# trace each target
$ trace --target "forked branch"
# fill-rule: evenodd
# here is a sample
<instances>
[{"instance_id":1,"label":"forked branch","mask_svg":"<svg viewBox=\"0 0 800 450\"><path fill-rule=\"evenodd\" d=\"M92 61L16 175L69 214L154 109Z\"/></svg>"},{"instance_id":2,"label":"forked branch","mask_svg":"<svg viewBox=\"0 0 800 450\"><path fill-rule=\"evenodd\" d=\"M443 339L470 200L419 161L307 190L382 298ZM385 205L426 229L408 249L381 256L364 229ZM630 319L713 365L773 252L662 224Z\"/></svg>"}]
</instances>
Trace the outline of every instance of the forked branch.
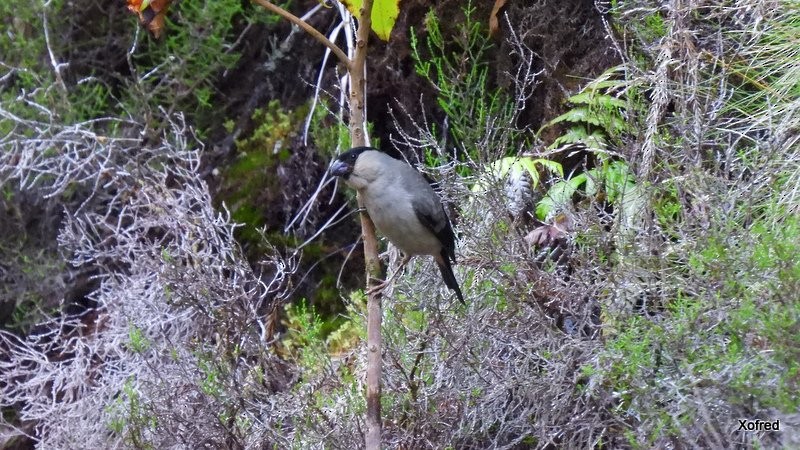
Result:
<instances>
[{"instance_id":1,"label":"forked branch","mask_svg":"<svg viewBox=\"0 0 800 450\"><path fill-rule=\"evenodd\" d=\"M331 50L338 59L350 69L351 63L345 52L312 26L303 20L286 10L266 0L252 0L257 4L270 11L281 16L302 29Z\"/></svg>"}]
</instances>

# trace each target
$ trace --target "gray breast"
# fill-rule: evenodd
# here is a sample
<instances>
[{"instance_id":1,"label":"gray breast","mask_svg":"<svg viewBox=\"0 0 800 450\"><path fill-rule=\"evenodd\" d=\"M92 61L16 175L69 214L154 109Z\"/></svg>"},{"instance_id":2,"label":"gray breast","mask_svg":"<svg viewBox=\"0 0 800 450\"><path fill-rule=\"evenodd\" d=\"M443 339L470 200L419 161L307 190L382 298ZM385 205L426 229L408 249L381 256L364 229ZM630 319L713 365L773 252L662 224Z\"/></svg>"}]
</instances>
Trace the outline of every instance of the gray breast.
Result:
<instances>
[{"instance_id":1,"label":"gray breast","mask_svg":"<svg viewBox=\"0 0 800 450\"><path fill-rule=\"evenodd\" d=\"M417 218L411 200L411 194L406 190L407 186L398 184L390 186L377 183L366 190L364 198L365 205L372 219L379 231L404 253L408 255L427 254L436 254L441 250L441 245L438 240L428 229L423 226ZM400 179L396 178L385 181L396 183L400 182Z\"/></svg>"}]
</instances>

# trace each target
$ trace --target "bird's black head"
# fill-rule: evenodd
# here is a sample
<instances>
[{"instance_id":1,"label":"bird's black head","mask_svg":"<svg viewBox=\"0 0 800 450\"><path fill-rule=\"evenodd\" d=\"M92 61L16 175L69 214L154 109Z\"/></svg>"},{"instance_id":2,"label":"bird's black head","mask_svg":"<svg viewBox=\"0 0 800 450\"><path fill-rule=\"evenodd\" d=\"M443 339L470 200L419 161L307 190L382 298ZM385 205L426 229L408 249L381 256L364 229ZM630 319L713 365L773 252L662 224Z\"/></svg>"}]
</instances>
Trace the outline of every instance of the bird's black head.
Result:
<instances>
[{"instance_id":1,"label":"bird's black head","mask_svg":"<svg viewBox=\"0 0 800 450\"><path fill-rule=\"evenodd\" d=\"M341 177L345 179L348 179L354 168L357 160L362 153L369 150L376 150L375 148L369 147L355 147L339 155L334 161L329 170L332 175Z\"/></svg>"}]
</instances>

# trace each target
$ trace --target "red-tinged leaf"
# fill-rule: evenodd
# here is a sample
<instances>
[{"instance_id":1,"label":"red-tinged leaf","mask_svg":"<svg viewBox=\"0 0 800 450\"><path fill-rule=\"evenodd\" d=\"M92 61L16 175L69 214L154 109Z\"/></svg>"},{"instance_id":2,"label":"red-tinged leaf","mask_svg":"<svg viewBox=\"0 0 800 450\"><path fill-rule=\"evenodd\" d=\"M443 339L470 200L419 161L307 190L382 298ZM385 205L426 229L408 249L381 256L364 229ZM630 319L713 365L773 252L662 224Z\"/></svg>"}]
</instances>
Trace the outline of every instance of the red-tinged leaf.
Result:
<instances>
[{"instance_id":1,"label":"red-tinged leaf","mask_svg":"<svg viewBox=\"0 0 800 450\"><path fill-rule=\"evenodd\" d=\"M139 17L139 21L142 26L147 28L154 38L158 39L163 33L166 15L168 9L173 0L127 0L127 8Z\"/></svg>"},{"instance_id":2,"label":"red-tinged leaf","mask_svg":"<svg viewBox=\"0 0 800 450\"><path fill-rule=\"evenodd\" d=\"M135 14L137 14L141 11L142 7L142 0L127 0L127 6L128 10Z\"/></svg>"}]
</instances>

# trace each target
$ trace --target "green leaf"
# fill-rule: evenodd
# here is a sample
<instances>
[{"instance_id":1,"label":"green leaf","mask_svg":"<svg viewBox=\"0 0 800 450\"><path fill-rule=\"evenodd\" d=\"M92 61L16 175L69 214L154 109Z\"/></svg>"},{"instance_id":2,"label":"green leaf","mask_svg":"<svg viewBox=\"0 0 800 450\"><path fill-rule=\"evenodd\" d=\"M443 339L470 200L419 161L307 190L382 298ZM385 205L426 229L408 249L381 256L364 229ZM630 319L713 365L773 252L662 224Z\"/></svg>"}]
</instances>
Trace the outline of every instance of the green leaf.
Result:
<instances>
[{"instance_id":1,"label":"green leaf","mask_svg":"<svg viewBox=\"0 0 800 450\"><path fill-rule=\"evenodd\" d=\"M559 212L562 208L571 204L573 195L582 185L586 196L591 197L597 195L602 189L606 193L608 201L614 203L618 209L618 218L624 229L631 230L642 216L646 199L643 189L637 185L628 165L623 161L613 161L602 166L589 170L570 179L559 182L553 185L537 205L536 210L537 218L544 221L554 213Z\"/></svg>"},{"instance_id":2,"label":"green leaf","mask_svg":"<svg viewBox=\"0 0 800 450\"><path fill-rule=\"evenodd\" d=\"M565 121L573 123L584 123L588 122L597 125L592 117L592 112L590 112L588 108L581 107L577 107L553 119L546 124L547 127Z\"/></svg>"},{"instance_id":3,"label":"green leaf","mask_svg":"<svg viewBox=\"0 0 800 450\"><path fill-rule=\"evenodd\" d=\"M360 18L360 10L362 6L362 0L343 0L342 2L347 8L354 17L358 19Z\"/></svg>"},{"instance_id":4,"label":"green leaf","mask_svg":"<svg viewBox=\"0 0 800 450\"><path fill-rule=\"evenodd\" d=\"M392 30L399 14L399 0L374 0L371 13L372 29L381 40L388 41ZM343 3L354 17L359 19L363 0L343 0Z\"/></svg>"},{"instance_id":5,"label":"green leaf","mask_svg":"<svg viewBox=\"0 0 800 450\"><path fill-rule=\"evenodd\" d=\"M374 3L371 16L372 18L372 28L378 36L380 38L385 41L388 41L396 20L399 14L399 0L379 0Z\"/></svg>"},{"instance_id":6,"label":"green leaf","mask_svg":"<svg viewBox=\"0 0 800 450\"><path fill-rule=\"evenodd\" d=\"M606 147L606 138L604 133L599 130L593 130L590 135L585 128L580 126L576 126L569 129L562 135L557 138L547 149L554 149L569 144L581 143L591 149L595 149L604 150Z\"/></svg>"},{"instance_id":7,"label":"green leaf","mask_svg":"<svg viewBox=\"0 0 800 450\"><path fill-rule=\"evenodd\" d=\"M515 174L524 170L528 172L531 178L533 187L537 187L539 180L539 172L536 165L539 165L563 178L563 168L561 164L557 162L541 158L521 157L505 157L493 162L472 188L472 192L482 192L487 190L492 180L500 180L506 177L510 172Z\"/></svg>"},{"instance_id":8,"label":"green leaf","mask_svg":"<svg viewBox=\"0 0 800 450\"><path fill-rule=\"evenodd\" d=\"M535 159L527 157L519 159L519 164L529 172L533 177L536 172L537 174L536 164L540 165L554 173L558 174L560 177L564 177L563 170L563 166L558 162L546 159L540 158Z\"/></svg>"},{"instance_id":9,"label":"green leaf","mask_svg":"<svg viewBox=\"0 0 800 450\"><path fill-rule=\"evenodd\" d=\"M543 221L553 212L558 211L564 207L571 204L573 195L581 185L587 182L587 176L585 173L576 176L570 179L559 182L553 185L541 201L537 204L536 211L537 218Z\"/></svg>"},{"instance_id":10,"label":"green leaf","mask_svg":"<svg viewBox=\"0 0 800 450\"><path fill-rule=\"evenodd\" d=\"M627 105L625 101L612 96L598 93L594 91L589 91L587 92L582 92L568 98L569 102L574 104L593 105L600 105L607 108L617 108L624 109Z\"/></svg>"}]
</instances>

